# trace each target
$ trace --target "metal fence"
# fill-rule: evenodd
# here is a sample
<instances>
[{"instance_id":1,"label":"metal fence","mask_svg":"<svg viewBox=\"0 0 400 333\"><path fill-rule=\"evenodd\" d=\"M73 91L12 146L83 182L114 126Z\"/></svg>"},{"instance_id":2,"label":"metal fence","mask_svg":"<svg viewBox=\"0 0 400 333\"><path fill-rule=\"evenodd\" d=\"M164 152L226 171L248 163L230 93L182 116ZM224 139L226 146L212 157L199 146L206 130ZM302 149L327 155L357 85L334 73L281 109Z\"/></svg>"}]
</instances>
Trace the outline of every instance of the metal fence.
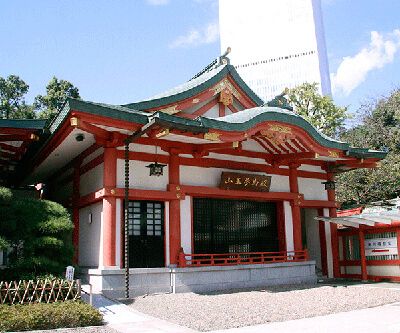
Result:
<instances>
[{"instance_id":1,"label":"metal fence","mask_svg":"<svg viewBox=\"0 0 400 333\"><path fill-rule=\"evenodd\" d=\"M81 298L81 283L79 279L70 281L61 279L55 280L46 279L44 280L40 280L32 281L34 280L6 281L0 281L0 304L9 304L7 305L20 304L45 303L62 302L68 300L77 300Z\"/></svg>"}]
</instances>

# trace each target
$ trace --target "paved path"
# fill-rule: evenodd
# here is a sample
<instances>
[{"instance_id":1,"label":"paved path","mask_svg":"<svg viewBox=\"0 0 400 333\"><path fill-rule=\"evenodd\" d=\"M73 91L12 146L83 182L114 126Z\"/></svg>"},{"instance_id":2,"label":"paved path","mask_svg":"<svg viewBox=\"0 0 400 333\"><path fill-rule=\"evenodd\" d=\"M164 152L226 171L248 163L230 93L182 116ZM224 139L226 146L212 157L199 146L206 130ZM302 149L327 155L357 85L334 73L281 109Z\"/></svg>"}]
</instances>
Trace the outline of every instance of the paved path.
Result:
<instances>
[{"instance_id":1,"label":"paved path","mask_svg":"<svg viewBox=\"0 0 400 333\"><path fill-rule=\"evenodd\" d=\"M400 333L400 303L392 304L378 307L352 311L323 316L281 322L224 330L213 331L208 333L287 333L338 333Z\"/></svg>"},{"instance_id":2,"label":"paved path","mask_svg":"<svg viewBox=\"0 0 400 333\"><path fill-rule=\"evenodd\" d=\"M400 333L400 303L395 303L378 307L339 313L330 315L288 321L223 330L212 331L208 333L301 333L305 332L310 333L378 333ZM198 332L142 313L133 309L128 306L118 302L113 301L101 295L97 294L93 296L93 305L101 311L108 326L122 333L127 333L131 332L140 333L161 333L165 332L178 333L191 333Z\"/></svg>"},{"instance_id":3,"label":"paved path","mask_svg":"<svg viewBox=\"0 0 400 333\"><path fill-rule=\"evenodd\" d=\"M122 333L127 333L131 332L140 333L162 333L166 332L175 333L190 333L197 332L185 327L184 327L156 318L150 316L137 311L124 304L111 300L99 294L93 294L93 306L99 309L99 310L103 315L104 320L108 326ZM87 301L90 299L85 295L83 295L83 300ZM81 286L83 290L86 290L85 286Z\"/></svg>"}]
</instances>

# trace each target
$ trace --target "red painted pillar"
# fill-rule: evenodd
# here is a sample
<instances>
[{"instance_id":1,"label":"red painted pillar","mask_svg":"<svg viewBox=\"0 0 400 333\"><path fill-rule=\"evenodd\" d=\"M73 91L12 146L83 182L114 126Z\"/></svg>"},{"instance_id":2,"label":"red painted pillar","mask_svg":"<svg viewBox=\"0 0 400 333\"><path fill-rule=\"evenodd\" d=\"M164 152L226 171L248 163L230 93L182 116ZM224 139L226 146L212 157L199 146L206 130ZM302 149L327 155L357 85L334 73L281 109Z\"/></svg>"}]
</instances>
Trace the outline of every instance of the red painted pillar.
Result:
<instances>
[{"instance_id":1,"label":"red painted pillar","mask_svg":"<svg viewBox=\"0 0 400 333\"><path fill-rule=\"evenodd\" d=\"M361 277L362 281L366 281L368 280L367 273L367 266L365 252L365 242L364 231L363 231L361 226L360 225L359 236L360 251L361 267Z\"/></svg>"},{"instance_id":2,"label":"red painted pillar","mask_svg":"<svg viewBox=\"0 0 400 333\"><path fill-rule=\"evenodd\" d=\"M73 263L78 265L79 261L79 205L78 207L80 196L80 164L76 164L74 168L73 179L73 192L72 196L73 210L72 214L73 216L73 224L74 226L72 238L74 250Z\"/></svg>"},{"instance_id":3,"label":"red painted pillar","mask_svg":"<svg viewBox=\"0 0 400 333\"><path fill-rule=\"evenodd\" d=\"M297 201L292 201L291 205L292 207L292 213L293 233L294 251L298 251L303 249L302 242L301 216L300 209ZM297 172L298 164L289 164L289 178L290 192L298 194L299 193L298 182Z\"/></svg>"},{"instance_id":4,"label":"red painted pillar","mask_svg":"<svg viewBox=\"0 0 400 333\"><path fill-rule=\"evenodd\" d=\"M331 237L332 256L333 266L333 276L336 277L340 277L339 254L339 243L337 229L337 225L333 223L330 223ZM328 201L332 201L335 202L336 200L335 190L327 190ZM337 217L337 209L335 208L329 208L329 216L332 217ZM334 174L332 173L328 173L328 181L334 181Z\"/></svg>"},{"instance_id":5,"label":"red painted pillar","mask_svg":"<svg viewBox=\"0 0 400 333\"><path fill-rule=\"evenodd\" d=\"M180 207L180 201L178 197L176 200L171 200L169 206L169 236L170 258L170 265L178 265L178 256L180 251L181 245ZM179 157L177 149L171 149L169 153L170 153L169 166L169 184L173 186L180 186L180 172Z\"/></svg>"},{"instance_id":6,"label":"red painted pillar","mask_svg":"<svg viewBox=\"0 0 400 333\"><path fill-rule=\"evenodd\" d=\"M400 254L400 228L397 228L396 231L397 236L397 240L398 254Z\"/></svg>"},{"instance_id":7,"label":"red painted pillar","mask_svg":"<svg viewBox=\"0 0 400 333\"><path fill-rule=\"evenodd\" d=\"M116 266L115 256L116 258L116 199L114 196L116 184L117 150L113 147L104 147L104 162L103 185L105 191L105 195L103 199L103 266Z\"/></svg>"}]
</instances>

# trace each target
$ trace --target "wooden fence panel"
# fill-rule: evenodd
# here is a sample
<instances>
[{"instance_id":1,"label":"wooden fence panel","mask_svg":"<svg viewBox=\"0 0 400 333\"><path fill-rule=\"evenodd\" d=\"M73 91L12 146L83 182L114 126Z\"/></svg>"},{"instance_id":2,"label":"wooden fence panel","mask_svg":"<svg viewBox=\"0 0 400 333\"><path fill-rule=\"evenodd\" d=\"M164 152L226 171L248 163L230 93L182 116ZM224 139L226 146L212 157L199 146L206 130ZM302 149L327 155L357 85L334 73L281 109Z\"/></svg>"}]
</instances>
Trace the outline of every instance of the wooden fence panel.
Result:
<instances>
[{"instance_id":1,"label":"wooden fence panel","mask_svg":"<svg viewBox=\"0 0 400 333\"><path fill-rule=\"evenodd\" d=\"M75 280L71 281L59 279L57 280L44 279L46 280L26 281L27 280L13 281L0 281L0 304L22 304L45 303L61 302L67 300L77 300L81 298L81 289L80 280Z\"/></svg>"}]
</instances>

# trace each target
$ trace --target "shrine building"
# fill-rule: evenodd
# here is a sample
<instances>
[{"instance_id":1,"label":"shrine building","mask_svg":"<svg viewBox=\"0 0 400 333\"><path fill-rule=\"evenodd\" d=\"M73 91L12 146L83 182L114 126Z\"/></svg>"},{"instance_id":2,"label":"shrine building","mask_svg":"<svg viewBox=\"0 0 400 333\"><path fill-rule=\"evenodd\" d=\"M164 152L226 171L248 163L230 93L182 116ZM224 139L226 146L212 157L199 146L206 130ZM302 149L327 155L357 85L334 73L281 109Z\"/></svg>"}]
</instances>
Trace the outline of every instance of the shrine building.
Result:
<instances>
[{"instance_id":1,"label":"shrine building","mask_svg":"<svg viewBox=\"0 0 400 333\"><path fill-rule=\"evenodd\" d=\"M383 152L352 147L322 134L303 118L293 112L282 95L265 104L242 80L226 56L221 56L186 83L145 100L125 105L111 105L71 99L49 126L50 134L25 166L25 184L46 183L46 197L70 207L75 227L73 237L76 264L99 292L118 297L124 294L125 250L128 251L131 295L159 292L203 291L283 283L316 282L316 272L329 277L340 277L338 236L336 224L328 221L316 221L315 216L336 218L334 181L335 173L358 168L371 168L387 154ZM125 249L124 198L126 184L129 201L126 207L129 246ZM123 150L127 139L131 141L128 151Z\"/></svg>"}]
</instances>

